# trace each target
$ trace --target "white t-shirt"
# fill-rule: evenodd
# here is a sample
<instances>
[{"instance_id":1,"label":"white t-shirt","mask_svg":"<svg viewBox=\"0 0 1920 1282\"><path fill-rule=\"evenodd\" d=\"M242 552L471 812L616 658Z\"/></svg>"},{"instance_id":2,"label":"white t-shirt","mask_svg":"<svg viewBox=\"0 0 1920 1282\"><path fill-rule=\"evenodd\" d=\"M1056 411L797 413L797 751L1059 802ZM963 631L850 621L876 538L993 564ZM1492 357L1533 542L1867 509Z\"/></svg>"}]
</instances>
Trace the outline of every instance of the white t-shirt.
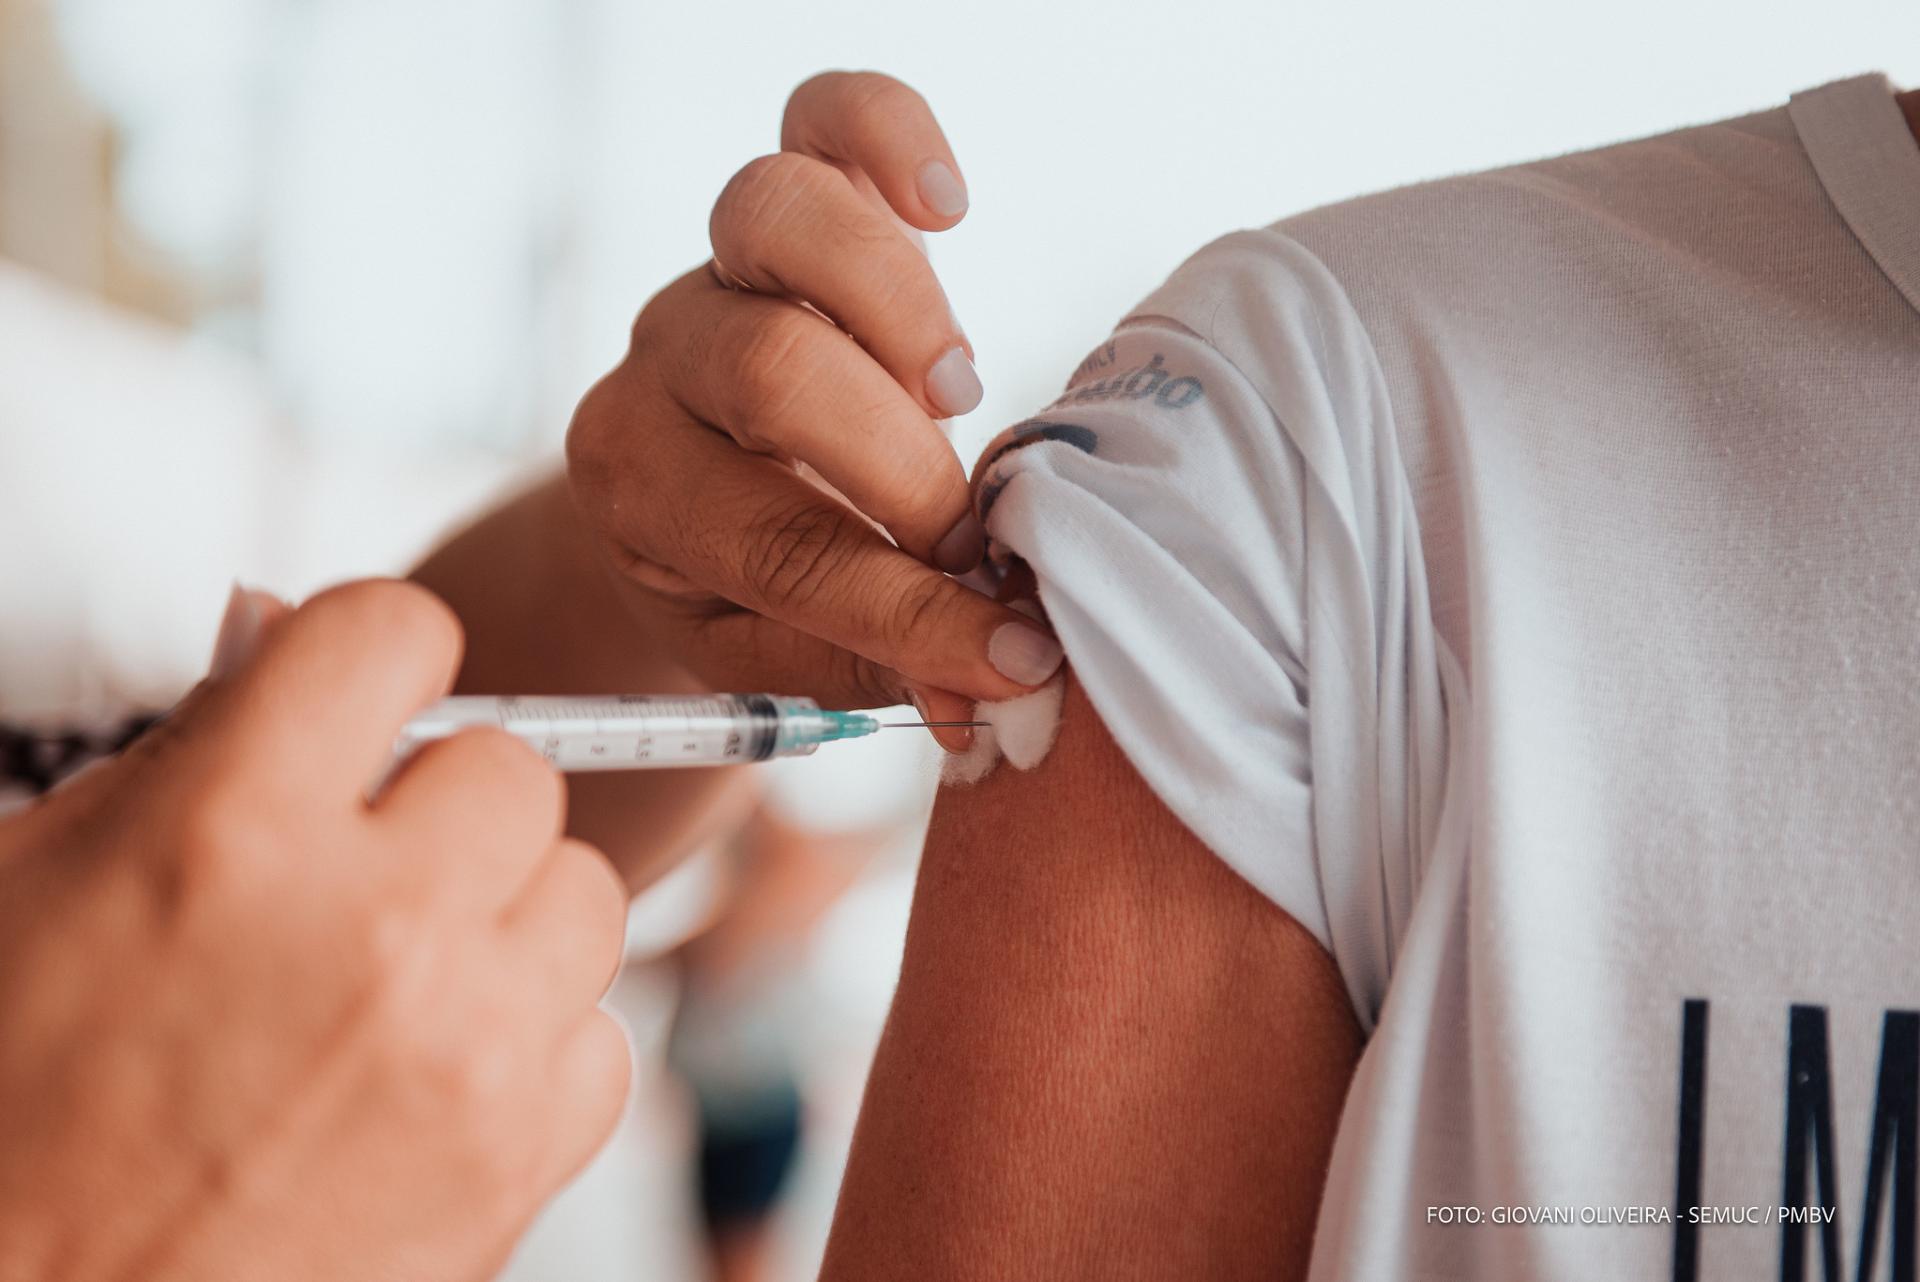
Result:
<instances>
[{"instance_id":1,"label":"white t-shirt","mask_svg":"<svg viewBox=\"0 0 1920 1282\"><path fill-rule=\"evenodd\" d=\"M223 605L235 579L297 599L334 578L398 571L452 521L529 470L526 462L477 450L408 455L322 429L312 440L295 436L255 370L231 356L0 259L0 815L122 741L203 675Z\"/></svg>"},{"instance_id":2,"label":"white t-shirt","mask_svg":"<svg viewBox=\"0 0 1920 1282\"><path fill-rule=\"evenodd\" d=\"M1203 841L1329 948L1369 1038L1339 1130L1314 1253L1317 1279L1801 1278L1831 1252L1853 1278L1871 1217L1874 1278L1913 1251L1920 1045L1920 493L1920 154L1882 77L1870 75L1794 96L1791 106L1599 150L1380 194L1224 238L1193 257L1086 360L1059 401L1003 437L979 491L993 539L1029 560L1080 682L1147 782ZM1836 1222L1792 1225L1781 1205L1837 1208Z\"/></svg>"}]
</instances>

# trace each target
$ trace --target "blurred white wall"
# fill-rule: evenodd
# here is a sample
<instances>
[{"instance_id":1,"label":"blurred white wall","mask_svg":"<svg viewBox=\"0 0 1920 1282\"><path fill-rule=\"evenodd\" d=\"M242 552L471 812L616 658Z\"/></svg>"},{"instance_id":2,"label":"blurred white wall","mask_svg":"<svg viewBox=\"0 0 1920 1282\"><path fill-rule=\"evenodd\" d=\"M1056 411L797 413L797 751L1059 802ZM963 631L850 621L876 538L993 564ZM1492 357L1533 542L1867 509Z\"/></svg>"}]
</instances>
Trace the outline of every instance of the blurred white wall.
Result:
<instances>
[{"instance_id":1,"label":"blurred white wall","mask_svg":"<svg viewBox=\"0 0 1920 1282\"><path fill-rule=\"evenodd\" d=\"M1181 3L990 0L934 5L812 0L807 3L734 6L599 3L594 19L598 108L590 114L587 258L598 266L586 288L582 375L617 352L623 319L648 291L702 256L707 207L727 177L748 156L775 148L782 100L795 83L822 67L874 67L902 76L929 97L950 134L969 184L973 208L958 230L936 240L934 256L977 351L988 397L965 433L977 443L1050 396L1116 317L1194 249L1221 232L1381 187L1589 146L1772 105L1797 88L1876 68L1904 84L1920 79L1920 7L1909 0L1682 3L1646 0L1583 4L1536 0L1185 0Z\"/></svg>"},{"instance_id":2,"label":"blurred white wall","mask_svg":"<svg viewBox=\"0 0 1920 1282\"><path fill-rule=\"evenodd\" d=\"M989 398L962 435L976 442L1047 396L1114 318L1190 251L1219 232L1382 186L1557 152L1767 106L1796 88L1875 67L1904 83L1920 76L1920 7L1907 0L1741 3L1346 0L916 4L853 0L717 5L639 0L56 0L84 81L119 112L139 231L164 250L256 283L253 305L208 312L206 327L262 354L292 414L315 431L397 443L551 444L581 389L618 356L631 314L656 287L701 259L708 205L735 167L775 145L782 102L795 83L822 67L877 67L907 78L935 104L956 146L974 198L971 215L934 252L977 351Z\"/></svg>"}]
</instances>

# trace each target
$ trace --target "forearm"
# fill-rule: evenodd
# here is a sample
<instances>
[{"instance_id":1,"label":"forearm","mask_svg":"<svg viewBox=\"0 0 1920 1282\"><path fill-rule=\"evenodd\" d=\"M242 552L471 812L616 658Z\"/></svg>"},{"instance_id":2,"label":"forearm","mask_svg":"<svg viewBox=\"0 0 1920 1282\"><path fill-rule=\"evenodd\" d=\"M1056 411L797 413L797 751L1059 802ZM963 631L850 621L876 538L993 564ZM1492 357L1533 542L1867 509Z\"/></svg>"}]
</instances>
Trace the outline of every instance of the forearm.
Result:
<instances>
[{"instance_id":1,"label":"forearm","mask_svg":"<svg viewBox=\"0 0 1920 1282\"><path fill-rule=\"evenodd\" d=\"M455 689L465 693L672 693L698 691L696 680L669 659L619 598L585 530L575 516L564 478L555 476L496 507L432 553L411 575L454 608L466 631L466 651ZM710 769L570 775L569 832L604 849L635 890L650 882L674 860L738 818L750 800L739 772Z\"/></svg>"}]
</instances>

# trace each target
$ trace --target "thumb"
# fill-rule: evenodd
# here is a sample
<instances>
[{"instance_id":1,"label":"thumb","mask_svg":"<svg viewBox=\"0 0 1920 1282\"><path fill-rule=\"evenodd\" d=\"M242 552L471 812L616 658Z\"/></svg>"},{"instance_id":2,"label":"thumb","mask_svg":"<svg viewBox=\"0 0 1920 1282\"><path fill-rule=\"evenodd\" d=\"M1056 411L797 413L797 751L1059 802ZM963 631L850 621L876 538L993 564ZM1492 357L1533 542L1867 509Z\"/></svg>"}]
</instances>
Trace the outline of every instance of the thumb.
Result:
<instances>
[{"instance_id":1,"label":"thumb","mask_svg":"<svg viewBox=\"0 0 1920 1282\"><path fill-rule=\"evenodd\" d=\"M121 789L128 771L139 771L166 754L200 715L209 695L209 688L247 666L269 628L292 611L288 603L271 593L234 583L218 630L208 677L194 686L179 702L113 760L102 761L72 777L50 793L40 810L47 815L66 812L70 807L85 810Z\"/></svg>"},{"instance_id":2,"label":"thumb","mask_svg":"<svg viewBox=\"0 0 1920 1282\"><path fill-rule=\"evenodd\" d=\"M182 728L201 716L200 709L207 701L211 689L247 666L270 627L292 612L288 603L271 593L233 583L216 637L207 678L196 684L161 719L122 753L119 760L130 765L154 758L182 735Z\"/></svg>"},{"instance_id":3,"label":"thumb","mask_svg":"<svg viewBox=\"0 0 1920 1282\"><path fill-rule=\"evenodd\" d=\"M246 665L258 648L261 639L269 626L290 612L291 606L270 592L245 587L234 582L216 638L208 675L215 680L227 677Z\"/></svg>"},{"instance_id":4,"label":"thumb","mask_svg":"<svg viewBox=\"0 0 1920 1282\"><path fill-rule=\"evenodd\" d=\"M923 721L938 723L971 721L974 717L975 701L952 692L916 683L909 687L908 700ZM941 748L952 753L966 752L971 746L975 730L962 726L946 725L928 731Z\"/></svg>"}]
</instances>

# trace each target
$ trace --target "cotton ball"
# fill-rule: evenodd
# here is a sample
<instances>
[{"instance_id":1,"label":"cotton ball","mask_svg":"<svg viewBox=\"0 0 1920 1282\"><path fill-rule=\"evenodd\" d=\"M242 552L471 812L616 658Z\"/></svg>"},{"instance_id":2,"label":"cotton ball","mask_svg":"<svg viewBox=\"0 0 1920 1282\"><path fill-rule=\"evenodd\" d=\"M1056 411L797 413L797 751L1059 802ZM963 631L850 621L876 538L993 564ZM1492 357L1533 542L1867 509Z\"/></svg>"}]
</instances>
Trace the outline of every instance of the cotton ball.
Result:
<instances>
[{"instance_id":1,"label":"cotton ball","mask_svg":"<svg viewBox=\"0 0 1920 1282\"><path fill-rule=\"evenodd\" d=\"M997 744L993 726L975 727L970 746L963 752L952 754L945 759L941 772L942 785L970 785L985 777L999 761L1001 755ZM983 703L976 706L973 720L985 720L984 709L991 706Z\"/></svg>"},{"instance_id":2,"label":"cotton ball","mask_svg":"<svg viewBox=\"0 0 1920 1282\"><path fill-rule=\"evenodd\" d=\"M987 776L1002 757L1021 770L1032 769L1047 755L1058 733L1065 688L1064 675L1058 674L1033 692L1002 701L978 703L972 719L986 721L989 725L975 729L973 742L967 751L948 757L942 772L943 784L971 784Z\"/></svg>"},{"instance_id":3,"label":"cotton ball","mask_svg":"<svg viewBox=\"0 0 1920 1282\"><path fill-rule=\"evenodd\" d=\"M1065 692L1065 678L1058 675L1029 694L985 706L978 718L990 721L1001 753L1017 768L1027 770L1036 767L1050 750L1058 734Z\"/></svg>"}]
</instances>

